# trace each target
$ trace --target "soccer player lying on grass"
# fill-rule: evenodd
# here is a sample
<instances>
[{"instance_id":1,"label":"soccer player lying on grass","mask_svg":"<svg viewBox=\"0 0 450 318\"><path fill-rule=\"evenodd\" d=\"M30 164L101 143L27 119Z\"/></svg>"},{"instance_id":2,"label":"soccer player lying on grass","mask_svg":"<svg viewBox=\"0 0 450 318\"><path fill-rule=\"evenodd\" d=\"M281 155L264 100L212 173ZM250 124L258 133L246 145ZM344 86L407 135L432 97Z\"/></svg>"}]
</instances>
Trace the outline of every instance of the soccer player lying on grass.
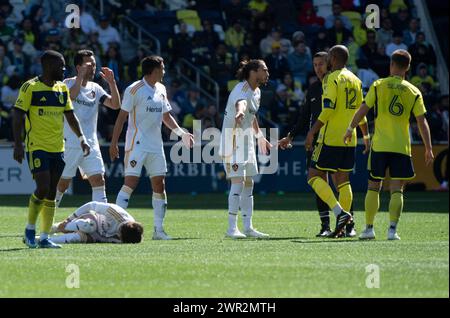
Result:
<instances>
[{"instance_id":1,"label":"soccer player lying on grass","mask_svg":"<svg viewBox=\"0 0 450 318\"><path fill-rule=\"evenodd\" d=\"M130 214L122 208L114 204L93 201L83 205L79 208L64 221L53 225L52 230L53 233L61 232L66 234L51 237L54 243L137 243L141 242L143 235L143 228L141 224L136 222Z\"/></svg>"}]
</instances>

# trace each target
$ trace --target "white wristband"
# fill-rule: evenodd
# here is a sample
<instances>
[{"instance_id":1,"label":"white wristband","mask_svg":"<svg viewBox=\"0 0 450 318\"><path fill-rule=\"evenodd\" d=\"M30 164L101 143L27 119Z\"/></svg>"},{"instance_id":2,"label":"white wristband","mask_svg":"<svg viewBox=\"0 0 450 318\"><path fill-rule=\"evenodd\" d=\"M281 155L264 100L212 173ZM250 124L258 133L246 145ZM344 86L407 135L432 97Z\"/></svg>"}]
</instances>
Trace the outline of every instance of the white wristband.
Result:
<instances>
[{"instance_id":1,"label":"white wristband","mask_svg":"<svg viewBox=\"0 0 450 318\"><path fill-rule=\"evenodd\" d=\"M370 138L370 134L366 134L368 135L364 135L363 138L365 140L369 140Z\"/></svg>"},{"instance_id":2,"label":"white wristband","mask_svg":"<svg viewBox=\"0 0 450 318\"><path fill-rule=\"evenodd\" d=\"M182 128L178 127L174 129L173 132L179 136L181 137L186 133Z\"/></svg>"},{"instance_id":3,"label":"white wristband","mask_svg":"<svg viewBox=\"0 0 450 318\"><path fill-rule=\"evenodd\" d=\"M353 132L352 131L354 130L353 126L352 128L350 124L347 129L347 131Z\"/></svg>"},{"instance_id":4,"label":"white wristband","mask_svg":"<svg viewBox=\"0 0 450 318\"><path fill-rule=\"evenodd\" d=\"M265 137L264 136L261 130L259 130L255 135L255 136L257 139L261 138Z\"/></svg>"},{"instance_id":5,"label":"white wristband","mask_svg":"<svg viewBox=\"0 0 450 318\"><path fill-rule=\"evenodd\" d=\"M86 139L84 135L80 135L78 138L80 142L80 143L84 141L84 143L87 143Z\"/></svg>"}]
</instances>

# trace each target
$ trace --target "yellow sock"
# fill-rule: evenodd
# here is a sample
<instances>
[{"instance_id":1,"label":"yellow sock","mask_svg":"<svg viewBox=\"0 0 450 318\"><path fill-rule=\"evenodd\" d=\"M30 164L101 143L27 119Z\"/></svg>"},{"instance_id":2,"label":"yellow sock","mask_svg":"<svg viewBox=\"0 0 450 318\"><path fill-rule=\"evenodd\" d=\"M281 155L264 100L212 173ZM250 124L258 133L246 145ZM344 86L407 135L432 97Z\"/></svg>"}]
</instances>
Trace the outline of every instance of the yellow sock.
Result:
<instances>
[{"instance_id":1,"label":"yellow sock","mask_svg":"<svg viewBox=\"0 0 450 318\"><path fill-rule=\"evenodd\" d=\"M28 220L28 224L31 225L35 225L39 214L42 208L44 202L36 197L33 192L29 200Z\"/></svg>"},{"instance_id":2,"label":"yellow sock","mask_svg":"<svg viewBox=\"0 0 450 318\"><path fill-rule=\"evenodd\" d=\"M393 222L398 223L401 213L403 209L403 192L401 191L395 191L391 193L391 197L389 206L390 222Z\"/></svg>"},{"instance_id":3,"label":"yellow sock","mask_svg":"<svg viewBox=\"0 0 450 318\"><path fill-rule=\"evenodd\" d=\"M318 177L312 177L308 182L318 196L326 203L327 203L330 208L334 208L338 203L332 189L331 188L328 183L323 180L322 178Z\"/></svg>"},{"instance_id":4,"label":"yellow sock","mask_svg":"<svg viewBox=\"0 0 450 318\"><path fill-rule=\"evenodd\" d=\"M41 233L49 233L51 229L51 227L53 223L55 211L55 200L52 200L44 199L44 202L41 214L41 222L40 227Z\"/></svg>"},{"instance_id":5,"label":"yellow sock","mask_svg":"<svg viewBox=\"0 0 450 318\"><path fill-rule=\"evenodd\" d=\"M353 195L351 186L350 182L345 182L338 186L339 196L339 202L343 209L348 212L351 210Z\"/></svg>"},{"instance_id":6,"label":"yellow sock","mask_svg":"<svg viewBox=\"0 0 450 318\"><path fill-rule=\"evenodd\" d=\"M375 216L377 213L379 209L380 204L379 197L379 192L374 190L369 189L367 192L365 199L365 211L366 225L373 225Z\"/></svg>"}]
</instances>

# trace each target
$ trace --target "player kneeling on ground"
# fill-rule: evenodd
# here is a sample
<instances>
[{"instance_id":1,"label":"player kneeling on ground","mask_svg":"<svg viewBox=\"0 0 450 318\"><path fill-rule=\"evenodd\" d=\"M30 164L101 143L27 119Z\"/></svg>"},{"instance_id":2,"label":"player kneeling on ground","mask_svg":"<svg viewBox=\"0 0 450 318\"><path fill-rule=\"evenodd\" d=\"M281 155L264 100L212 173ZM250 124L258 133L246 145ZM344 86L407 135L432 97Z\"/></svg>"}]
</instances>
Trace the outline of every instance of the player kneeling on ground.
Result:
<instances>
[{"instance_id":1,"label":"player kneeling on ground","mask_svg":"<svg viewBox=\"0 0 450 318\"><path fill-rule=\"evenodd\" d=\"M52 230L53 233L61 232L66 234L51 237L54 243L141 243L143 235L143 227L126 211L117 205L108 203L96 202L93 201L85 204L78 209L64 221L53 225Z\"/></svg>"}]
</instances>

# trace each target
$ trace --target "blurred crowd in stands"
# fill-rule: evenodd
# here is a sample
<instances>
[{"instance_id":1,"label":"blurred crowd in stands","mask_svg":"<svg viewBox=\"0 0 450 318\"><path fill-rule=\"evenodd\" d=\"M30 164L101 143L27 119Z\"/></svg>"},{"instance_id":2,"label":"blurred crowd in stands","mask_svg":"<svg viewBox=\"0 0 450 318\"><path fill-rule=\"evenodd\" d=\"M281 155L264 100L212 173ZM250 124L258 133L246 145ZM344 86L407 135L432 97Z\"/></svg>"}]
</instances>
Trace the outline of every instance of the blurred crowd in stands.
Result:
<instances>
[{"instance_id":1,"label":"blurred crowd in stands","mask_svg":"<svg viewBox=\"0 0 450 318\"><path fill-rule=\"evenodd\" d=\"M135 34L136 30L126 24L120 25L122 19L129 19L157 37L161 43L161 54L165 59L168 74L165 79L173 114L182 126L192 130L194 119L202 120L202 129L209 127L220 127L222 113L229 93L236 83L235 74L240 61L245 58L260 58L265 60L270 72L270 82L263 88L260 113L263 126L279 127L283 135L295 120L310 84L317 80L313 70L312 57L316 52L326 50L336 44L346 45L351 53L348 66L362 81L365 93L375 79L389 75L389 56L398 48L406 49L412 54L412 63L408 79L422 91L428 111L427 116L434 142L448 141L448 95L441 95L436 77L436 54L421 28L421 22L410 0L353 1L309 0L131 0L127 1L103 0L104 14L99 14L100 0L87 1L27 0L0 0L0 140L11 140L11 111L22 83L41 73L39 57L43 50L54 49L64 54L67 66L67 77L74 76L73 57L78 49L91 49L95 53L98 67L107 66L114 71L119 89L122 93L126 86L143 76L138 62L153 49L151 44L126 49L123 33ZM212 93L213 86L198 87L176 77L175 68L183 58L200 68L220 85L220 104L202 95L202 90ZM99 137L102 143L110 140L117 112L102 106L99 118ZM79 3L81 10L81 28L65 28L64 22L68 14L65 10L67 3ZM365 23L365 8L370 3L377 4L381 10L381 24L379 29L367 29ZM411 134L415 140L420 140L416 126L412 124ZM106 85L99 76L95 79L106 89Z\"/></svg>"}]
</instances>

